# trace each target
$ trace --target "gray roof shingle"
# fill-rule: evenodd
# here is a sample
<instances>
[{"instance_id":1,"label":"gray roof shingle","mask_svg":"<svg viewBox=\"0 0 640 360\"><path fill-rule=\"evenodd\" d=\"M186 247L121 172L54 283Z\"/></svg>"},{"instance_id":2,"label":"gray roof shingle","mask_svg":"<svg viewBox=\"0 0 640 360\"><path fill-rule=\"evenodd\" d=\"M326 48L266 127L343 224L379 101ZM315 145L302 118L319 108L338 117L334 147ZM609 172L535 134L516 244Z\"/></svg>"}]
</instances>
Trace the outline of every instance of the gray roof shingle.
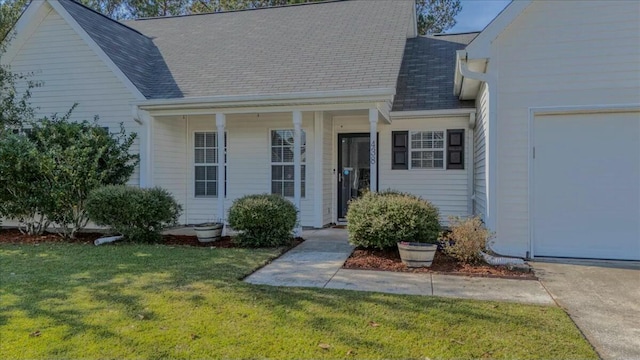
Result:
<instances>
[{"instance_id":1,"label":"gray roof shingle","mask_svg":"<svg viewBox=\"0 0 640 360\"><path fill-rule=\"evenodd\" d=\"M159 50L184 97L283 93L381 88L394 88L400 68L412 6L412 1L378 0L373 2L366 1L342 1L243 11L129 21L124 23L150 37Z\"/></svg>"},{"instance_id":2,"label":"gray roof shingle","mask_svg":"<svg viewBox=\"0 0 640 360\"><path fill-rule=\"evenodd\" d=\"M475 106L474 101L460 101L453 93L453 86L456 62L455 60L456 50L464 49L467 44L476 37L478 33L467 33L463 34L438 35L419 37L407 40L402 65L398 78L396 91L392 111L409 111L471 108Z\"/></svg>"},{"instance_id":3,"label":"gray roof shingle","mask_svg":"<svg viewBox=\"0 0 640 360\"><path fill-rule=\"evenodd\" d=\"M439 35L406 39L407 26L411 15L413 2L392 0L360 1L339 1L265 9L137 20L121 23L110 19L72 0L58 0L65 8L147 99L157 99L225 95L259 95L284 93L383 88L397 88L392 111L448 109L474 107L473 101L459 101L452 92L456 50L463 49L478 33Z\"/></svg>"}]
</instances>

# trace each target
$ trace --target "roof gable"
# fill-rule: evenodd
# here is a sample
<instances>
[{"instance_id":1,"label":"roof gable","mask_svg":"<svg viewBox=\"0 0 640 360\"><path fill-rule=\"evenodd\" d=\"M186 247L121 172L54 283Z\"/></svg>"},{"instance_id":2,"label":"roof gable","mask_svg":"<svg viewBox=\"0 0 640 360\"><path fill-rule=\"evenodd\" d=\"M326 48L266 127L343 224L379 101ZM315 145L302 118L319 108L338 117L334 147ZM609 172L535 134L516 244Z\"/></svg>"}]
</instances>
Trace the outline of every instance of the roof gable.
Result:
<instances>
[{"instance_id":1,"label":"roof gable","mask_svg":"<svg viewBox=\"0 0 640 360\"><path fill-rule=\"evenodd\" d=\"M408 111L471 108L475 106L473 101L460 101L451 90L454 79L456 64L456 51L462 49L479 34L473 33L427 36L407 40L404 56L397 84L397 92L393 104L392 111Z\"/></svg>"},{"instance_id":2,"label":"roof gable","mask_svg":"<svg viewBox=\"0 0 640 360\"><path fill-rule=\"evenodd\" d=\"M146 98L150 99L162 97L178 97L182 95L172 78L171 74L165 64L159 51L150 39L144 35L122 24L92 10L72 0L57 0L91 38Z\"/></svg>"},{"instance_id":3,"label":"roof gable","mask_svg":"<svg viewBox=\"0 0 640 360\"><path fill-rule=\"evenodd\" d=\"M413 1L381 0L375 2L345 1L243 11L130 21L124 23L150 37L159 50L184 97L313 92L382 88L395 89L407 35L407 25L412 17Z\"/></svg>"},{"instance_id":4,"label":"roof gable","mask_svg":"<svg viewBox=\"0 0 640 360\"><path fill-rule=\"evenodd\" d=\"M517 1L510 1L512 2L490 22L466 48L469 58L475 59L482 58L488 58L490 53L490 44L532 3L532 0L519 0Z\"/></svg>"}]
</instances>

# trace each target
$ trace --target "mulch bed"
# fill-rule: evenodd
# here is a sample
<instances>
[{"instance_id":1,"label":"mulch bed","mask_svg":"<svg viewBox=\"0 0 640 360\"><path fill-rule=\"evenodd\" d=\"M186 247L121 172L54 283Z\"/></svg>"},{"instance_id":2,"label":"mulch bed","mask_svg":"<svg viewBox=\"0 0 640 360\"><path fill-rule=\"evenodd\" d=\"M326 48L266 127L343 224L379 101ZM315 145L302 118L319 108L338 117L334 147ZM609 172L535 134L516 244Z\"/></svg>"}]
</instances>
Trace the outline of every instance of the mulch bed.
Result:
<instances>
[{"instance_id":1,"label":"mulch bed","mask_svg":"<svg viewBox=\"0 0 640 360\"><path fill-rule=\"evenodd\" d=\"M0 243L11 244L29 244L52 243L67 243L88 244L93 245L94 240L107 235L100 233L91 233L89 232L76 234L76 239L64 239L58 235L49 233L39 236L33 236L22 234L18 229L4 229L0 231ZM228 236L223 237L219 240L214 242L204 243L199 242L196 236L178 235L163 235L164 241L159 244L173 246L181 246L227 248L237 248L238 246L232 242L232 238ZM296 238L291 246L294 247L303 242L303 238ZM101 245L106 246L118 244L118 242Z\"/></svg>"},{"instance_id":2,"label":"mulch bed","mask_svg":"<svg viewBox=\"0 0 640 360\"><path fill-rule=\"evenodd\" d=\"M93 241L105 235L100 233L77 233L75 239L70 239L66 240L57 234L49 233L39 236L34 236L23 234L18 229L2 229L0 232L0 243L19 244L29 244L52 243L66 243L93 244Z\"/></svg>"},{"instance_id":3,"label":"mulch bed","mask_svg":"<svg viewBox=\"0 0 640 360\"><path fill-rule=\"evenodd\" d=\"M432 266L427 268L409 268L401 262L398 250L394 248L383 250L364 249L359 247L355 249L351 255L346 261L342 268L351 269L388 271L420 273L432 273L489 277L521 279L537 279L534 273L508 269L506 266L495 266L484 264L469 265L460 263L453 258L445 254L440 249L436 252Z\"/></svg>"}]
</instances>

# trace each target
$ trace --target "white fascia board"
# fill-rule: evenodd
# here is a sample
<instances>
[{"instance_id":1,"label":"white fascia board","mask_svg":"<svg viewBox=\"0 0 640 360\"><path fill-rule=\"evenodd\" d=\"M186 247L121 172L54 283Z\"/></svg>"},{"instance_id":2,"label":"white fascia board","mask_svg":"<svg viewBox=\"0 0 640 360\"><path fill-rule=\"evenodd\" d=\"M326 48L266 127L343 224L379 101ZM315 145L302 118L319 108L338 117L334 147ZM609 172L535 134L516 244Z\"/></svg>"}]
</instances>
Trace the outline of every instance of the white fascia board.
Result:
<instances>
[{"instance_id":1,"label":"white fascia board","mask_svg":"<svg viewBox=\"0 0 640 360\"><path fill-rule=\"evenodd\" d=\"M482 32L467 45L466 50L470 59L474 59L489 58L490 56L492 42L532 3L532 0L516 0L518 1L513 1L485 27Z\"/></svg>"},{"instance_id":2,"label":"white fascia board","mask_svg":"<svg viewBox=\"0 0 640 360\"><path fill-rule=\"evenodd\" d=\"M162 107L147 107L141 106L138 108L149 112L153 117L162 116L180 116L185 115L189 116L204 115L212 115L217 113L232 114L265 113L287 113L293 111L301 111L305 112L318 111L364 110L372 108L379 108L381 103L370 101L368 102L332 103L302 104L304 103L292 103L276 105L250 105L230 107L206 105L202 106Z\"/></svg>"},{"instance_id":3,"label":"white fascia board","mask_svg":"<svg viewBox=\"0 0 640 360\"><path fill-rule=\"evenodd\" d=\"M409 27L407 33L407 38L414 38L418 36L418 22L417 24L418 15L416 9L416 7L414 1L411 1L412 12L411 19L409 23Z\"/></svg>"},{"instance_id":4,"label":"white fascia board","mask_svg":"<svg viewBox=\"0 0 640 360\"><path fill-rule=\"evenodd\" d=\"M194 106L218 106L222 107L239 106L250 106L271 104L275 105L286 102L288 103L331 102L370 101L383 101L395 95L395 88L379 88L377 89L349 90L306 92L267 94L228 95L166 99L145 100L134 103L142 108L158 108L162 106L171 107L190 105Z\"/></svg>"},{"instance_id":5,"label":"white fascia board","mask_svg":"<svg viewBox=\"0 0 640 360\"><path fill-rule=\"evenodd\" d=\"M55 10L74 30L96 54L123 83L138 100L142 100L147 99L140 91L122 71L90 36L75 20L57 0L46 0Z\"/></svg>"},{"instance_id":6,"label":"white fascia board","mask_svg":"<svg viewBox=\"0 0 640 360\"><path fill-rule=\"evenodd\" d=\"M488 59L479 59L469 60L465 49L456 51L456 67L454 79L454 95L458 96L460 100L470 100L475 99L480 88L480 83L488 81L490 75L486 74L488 66Z\"/></svg>"},{"instance_id":7,"label":"white fascia board","mask_svg":"<svg viewBox=\"0 0 640 360\"><path fill-rule=\"evenodd\" d=\"M31 1L14 26L7 35L7 38L2 40L4 42L8 40L6 52L3 55L2 65L10 64L24 44L33 34L52 9L45 1Z\"/></svg>"},{"instance_id":8,"label":"white fascia board","mask_svg":"<svg viewBox=\"0 0 640 360\"><path fill-rule=\"evenodd\" d=\"M399 119L412 119L430 117L437 117L468 116L472 113L476 113L476 108L463 108L461 109L452 109L432 110L410 111L394 111L390 113L391 118L392 120Z\"/></svg>"}]
</instances>

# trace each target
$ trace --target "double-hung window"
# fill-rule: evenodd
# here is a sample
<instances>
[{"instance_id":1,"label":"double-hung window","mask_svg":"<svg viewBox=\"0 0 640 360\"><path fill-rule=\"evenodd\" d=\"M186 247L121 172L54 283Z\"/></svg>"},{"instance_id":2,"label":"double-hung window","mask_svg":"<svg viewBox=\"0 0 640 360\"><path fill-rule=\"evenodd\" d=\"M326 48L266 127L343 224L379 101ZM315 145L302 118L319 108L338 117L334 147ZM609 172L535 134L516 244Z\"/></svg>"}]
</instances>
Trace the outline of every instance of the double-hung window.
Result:
<instances>
[{"instance_id":1,"label":"double-hung window","mask_svg":"<svg viewBox=\"0 0 640 360\"><path fill-rule=\"evenodd\" d=\"M218 168L221 156L218 153L218 141L216 132L196 132L194 136L194 154L195 180L194 193L195 197L218 197ZM226 166L226 157L227 137L225 132L225 141L224 162ZM226 178L225 180L225 192L226 190Z\"/></svg>"},{"instance_id":2,"label":"double-hung window","mask_svg":"<svg viewBox=\"0 0 640 360\"><path fill-rule=\"evenodd\" d=\"M410 134L410 161L412 169L444 169L445 139L444 131L412 131Z\"/></svg>"},{"instance_id":3,"label":"double-hung window","mask_svg":"<svg viewBox=\"0 0 640 360\"><path fill-rule=\"evenodd\" d=\"M285 130L272 130L270 147L271 151L271 193L281 195L287 197L294 197L294 130L287 129ZM306 160L306 136L305 132L301 130L301 196L305 197L305 176L306 168L305 164Z\"/></svg>"}]
</instances>

